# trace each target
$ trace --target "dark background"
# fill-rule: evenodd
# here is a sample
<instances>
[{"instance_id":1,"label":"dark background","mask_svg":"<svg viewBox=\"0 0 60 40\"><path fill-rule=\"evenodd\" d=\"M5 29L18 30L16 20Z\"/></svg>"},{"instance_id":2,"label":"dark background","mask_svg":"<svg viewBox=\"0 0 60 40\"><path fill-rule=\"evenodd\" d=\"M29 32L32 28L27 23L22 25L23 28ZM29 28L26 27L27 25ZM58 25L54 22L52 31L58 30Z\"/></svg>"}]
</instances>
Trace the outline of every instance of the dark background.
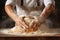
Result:
<instances>
[{"instance_id":1,"label":"dark background","mask_svg":"<svg viewBox=\"0 0 60 40\"><path fill-rule=\"evenodd\" d=\"M10 17L9 19L9 17L6 13L4 8L6 0L0 0L0 28L6 28L13 27L15 23L14 22ZM59 12L55 15L50 15L51 19L52 19L53 23L55 23L54 25L58 25L59 27L55 27L55 26L52 28L60 28L60 4L60 0L55 0L56 4L54 5L56 5L56 9L59 9L57 11ZM56 21L57 22L55 22L55 21Z\"/></svg>"},{"instance_id":2,"label":"dark background","mask_svg":"<svg viewBox=\"0 0 60 40\"><path fill-rule=\"evenodd\" d=\"M4 8L6 0L0 0L0 28L7 28L15 26L14 25L14 23L12 19L10 18L9 17L6 13Z\"/></svg>"}]
</instances>

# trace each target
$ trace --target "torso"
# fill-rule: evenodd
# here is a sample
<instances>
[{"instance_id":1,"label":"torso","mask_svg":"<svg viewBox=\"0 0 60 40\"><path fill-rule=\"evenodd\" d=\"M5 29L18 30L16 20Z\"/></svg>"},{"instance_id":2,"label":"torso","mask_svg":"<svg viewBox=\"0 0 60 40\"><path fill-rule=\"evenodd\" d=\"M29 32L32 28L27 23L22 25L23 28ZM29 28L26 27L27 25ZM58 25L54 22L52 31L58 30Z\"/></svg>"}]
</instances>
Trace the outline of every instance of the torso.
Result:
<instances>
[{"instance_id":1,"label":"torso","mask_svg":"<svg viewBox=\"0 0 60 40\"><path fill-rule=\"evenodd\" d=\"M20 4L22 3L18 1L16 6L17 10L17 14L20 15L30 15L39 16L43 8L43 1L41 1L39 0L39 5L36 4L38 3L34 1L36 0L24 0L23 3L23 5Z\"/></svg>"}]
</instances>

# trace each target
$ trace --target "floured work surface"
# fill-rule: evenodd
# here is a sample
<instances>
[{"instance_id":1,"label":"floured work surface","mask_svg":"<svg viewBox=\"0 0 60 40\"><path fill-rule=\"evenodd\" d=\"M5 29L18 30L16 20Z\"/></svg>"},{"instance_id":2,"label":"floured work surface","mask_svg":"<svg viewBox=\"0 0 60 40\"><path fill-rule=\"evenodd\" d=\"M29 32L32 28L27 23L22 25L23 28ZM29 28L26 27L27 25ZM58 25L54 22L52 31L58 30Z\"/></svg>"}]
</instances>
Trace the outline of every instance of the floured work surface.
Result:
<instances>
[{"instance_id":1,"label":"floured work surface","mask_svg":"<svg viewBox=\"0 0 60 40\"><path fill-rule=\"evenodd\" d=\"M2 37L6 36L4 37L8 36L6 37L18 37L16 36L25 37L29 37L33 36L31 37L35 36L33 37L38 36L55 36L59 34L60 34L60 28L58 29L52 29L47 27L46 24L42 24L38 31L29 33L21 33L19 32L15 33L11 32L11 29L1 29L0 32L0 36Z\"/></svg>"},{"instance_id":2,"label":"floured work surface","mask_svg":"<svg viewBox=\"0 0 60 40\"><path fill-rule=\"evenodd\" d=\"M14 37L17 36L24 37L25 35L25 37L38 36L55 36L59 34L60 34L60 27L58 30L57 28L53 29L49 28L47 24L45 23L44 23L39 26L38 27L38 28L36 27L38 26L34 27L29 27L28 30L30 31L26 32L28 31L24 32L26 30L21 29L19 26L15 25L15 27L8 29L1 29L0 32L0 36L7 36L12 37L10 36ZM38 22L37 17L33 16L35 17L29 16L19 16L23 19L21 20L25 20L24 21L28 26L29 24L29 26L34 24L34 22ZM35 32L34 30L36 29L37 28L37 30ZM30 28L33 29L33 30L30 30Z\"/></svg>"}]
</instances>

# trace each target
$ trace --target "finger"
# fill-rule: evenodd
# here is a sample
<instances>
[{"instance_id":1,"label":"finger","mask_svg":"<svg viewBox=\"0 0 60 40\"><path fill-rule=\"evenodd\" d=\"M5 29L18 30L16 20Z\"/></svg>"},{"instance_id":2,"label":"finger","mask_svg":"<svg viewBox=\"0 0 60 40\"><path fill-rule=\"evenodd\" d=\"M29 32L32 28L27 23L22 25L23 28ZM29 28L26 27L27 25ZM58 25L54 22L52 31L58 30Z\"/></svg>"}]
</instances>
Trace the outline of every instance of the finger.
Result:
<instances>
[{"instance_id":1,"label":"finger","mask_svg":"<svg viewBox=\"0 0 60 40\"><path fill-rule=\"evenodd\" d=\"M22 25L22 26L25 31L26 27Z\"/></svg>"},{"instance_id":2,"label":"finger","mask_svg":"<svg viewBox=\"0 0 60 40\"><path fill-rule=\"evenodd\" d=\"M20 22L21 23L23 28L25 29L29 27L23 22L22 23Z\"/></svg>"},{"instance_id":3,"label":"finger","mask_svg":"<svg viewBox=\"0 0 60 40\"><path fill-rule=\"evenodd\" d=\"M38 27L38 23L37 22L34 26L34 27Z\"/></svg>"},{"instance_id":4,"label":"finger","mask_svg":"<svg viewBox=\"0 0 60 40\"><path fill-rule=\"evenodd\" d=\"M29 26L29 27L33 27L35 23L35 22L32 21Z\"/></svg>"},{"instance_id":5,"label":"finger","mask_svg":"<svg viewBox=\"0 0 60 40\"><path fill-rule=\"evenodd\" d=\"M21 23L20 22L19 27L23 28Z\"/></svg>"},{"instance_id":6,"label":"finger","mask_svg":"<svg viewBox=\"0 0 60 40\"><path fill-rule=\"evenodd\" d=\"M35 23L33 27L36 27L37 23L36 25Z\"/></svg>"},{"instance_id":7,"label":"finger","mask_svg":"<svg viewBox=\"0 0 60 40\"><path fill-rule=\"evenodd\" d=\"M20 28L25 29L21 23L20 21L18 24L18 25Z\"/></svg>"},{"instance_id":8,"label":"finger","mask_svg":"<svg viewBox=\"0 0 60 40\"><path fill-rule=\"evenodd\" d=\"M40 25L40 23L38 23L37 26L38 28Z\"/></svg>"},{"instance_id":9,"label":"finger","mask_svg":"<svg viewBox=\"0 0 60 40\"><path fill-rule=\"evenodd\" d=\"M36 21L34 26L36 27L38 25L38 21L37 23Z\"/></svg>"},{"instance_id":10,"label":"finger","mask_svg":"<svg viewBox=\"0 0 60 40\"><path fill-rule=\"evenodd\" d=\"M20 22L18 22L15 24L19 27L17 28L26 29L24 25L19 21Z\"/></svg>"},{"instance_id":11,"label":"finger","mask_svg":"<svg viewBox=\"0 0 60 40\"><path fill-rule=\"evenodd\" d=\"M24 22L21 24L25 26L25 28L29 28L28 27Z\"/></svg>"}]
</instances>

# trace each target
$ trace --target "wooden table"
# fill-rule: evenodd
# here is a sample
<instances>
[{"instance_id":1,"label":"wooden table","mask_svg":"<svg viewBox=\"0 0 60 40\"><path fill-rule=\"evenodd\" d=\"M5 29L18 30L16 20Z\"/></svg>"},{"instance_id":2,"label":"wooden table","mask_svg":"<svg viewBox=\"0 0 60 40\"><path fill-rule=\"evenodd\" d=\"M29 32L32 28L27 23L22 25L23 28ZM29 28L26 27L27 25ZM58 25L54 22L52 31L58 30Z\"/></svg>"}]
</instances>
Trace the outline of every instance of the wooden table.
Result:
<instances>
[{"instance_id":1,"label":"wooden table","mask_svg":"<svg viewBox=\"0 0 60 40\"><path fill-rule=\"evenodd\" d=\"M46 35L40 36L42 35L38 36L18 36L6 34L0 33L0 40L60 40L60 34L52 35Z\"/></svg>"}]
</instances>

